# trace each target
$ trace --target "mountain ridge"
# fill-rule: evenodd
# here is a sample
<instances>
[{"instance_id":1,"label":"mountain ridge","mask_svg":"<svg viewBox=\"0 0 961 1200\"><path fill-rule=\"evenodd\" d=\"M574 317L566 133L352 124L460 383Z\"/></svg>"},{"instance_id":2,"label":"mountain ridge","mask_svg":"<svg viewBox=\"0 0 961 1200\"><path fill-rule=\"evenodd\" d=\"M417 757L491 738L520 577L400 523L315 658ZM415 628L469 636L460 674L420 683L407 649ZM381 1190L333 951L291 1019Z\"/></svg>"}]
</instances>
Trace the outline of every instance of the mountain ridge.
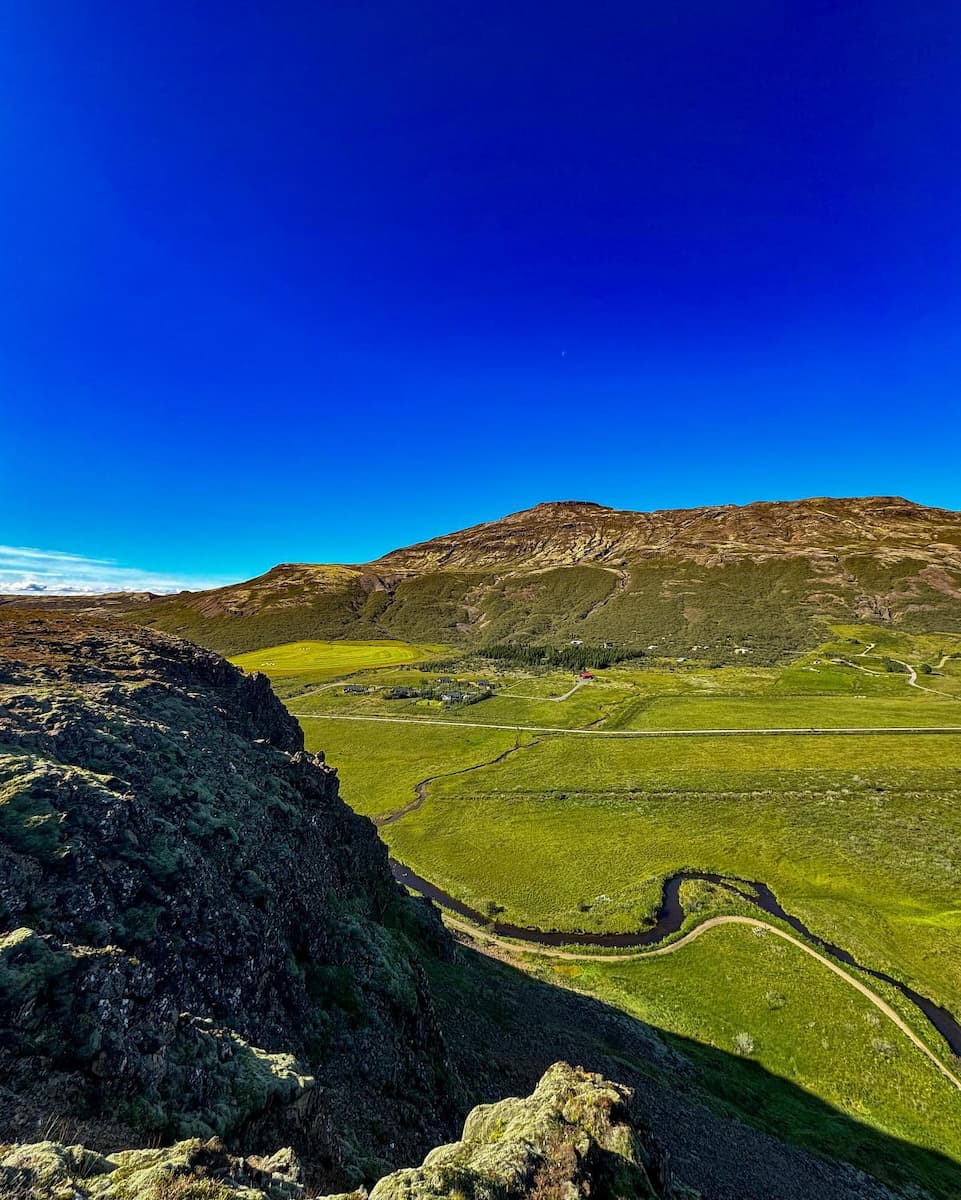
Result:
<instances>
[{"instance_id":1,"label":"mountain ridge","mask_svg":"<svg viewBox=\"0 0 961 1200\"><path fill-rule=\"evenodd\" d=\"M684 656L697 644L715 661L733 661L737 647L751 646L755 662L772 661L822 641L826 622L881 622L928 629L961 627L961 514L919 505L895 495L853 498L820 498L637 513L583 501L554 501L390 552L366 564L280 564L254 580L215 591L148 603L132 616L229 651L309 638L394 637L476 647L499 641L608 641L639 649L656 645L662 653Z\"/></svg>"},{"instance_id":2,"label":"mountain ridge","mask_svg":"<svg viewBox=\"0 0 961 1200\"><path fill-rule=\"evenodd\" d=\"M102 611L184 636L227 654L298 640L383 637L477 648L503 641L561 643L572 639L685 656L695 647L712 662L731 662L737 647L750 646L755 662L772 662L823 641L826 624L880 623L921 631L961 629L961 512L921 505L897 496L815 498L636 512L578 500L553 501L391 551L365 564L279 563L261 575L227 587L154 598L17 599L15 605Z\"/></svg>"},{"instance_id":3,"label":"mountain ridge","mask_svg":"<svg viewBox=\"0 0 961 1200\"><path fill-rule=\"evenodd\" d=\"M713 516L718 518L738 514L782 512L786 515L807 510L816 505L852 506L855 510L864 508L889 509L903 513L928 514L947 525L961 525L961 512L940 507L924 505L900 496L873 495L862 497L813 497L788 501L758 500L743 504L722 504L646 510L620 509L594 501L574 500L543 501L527 508L388 551L372 559L347 563L321 564L311 560L287 560L277 563L266 572L229 586L241 586L280 568L301 568L325 565L353 570L402 562L405 556L444 541L549 518L583 513L602 515L620 523L641 518L650 524L666 518L682 518L686 521ZM833 513L819 512L822 517L842 522L853 519Z\"/></svg>"}]
</instances>

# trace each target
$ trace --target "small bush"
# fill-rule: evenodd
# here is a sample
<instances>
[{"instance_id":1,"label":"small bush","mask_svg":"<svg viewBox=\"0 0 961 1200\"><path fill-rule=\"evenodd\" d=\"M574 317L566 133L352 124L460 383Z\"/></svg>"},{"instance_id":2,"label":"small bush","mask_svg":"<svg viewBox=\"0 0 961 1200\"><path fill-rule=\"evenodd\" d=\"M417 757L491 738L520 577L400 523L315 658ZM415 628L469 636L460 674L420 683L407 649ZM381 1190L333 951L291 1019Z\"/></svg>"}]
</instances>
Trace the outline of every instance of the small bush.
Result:
<instances>
[{"instance_id":1,"label":"small bush","mask_svg":"<svg viewBox=\"0 0 961 1200\"><path fill-rule=\"evenodd\" d=\"M753 1037L746 1032L737 1032L733 1039L734 1048L736 1053L745 1056L749 1056L753 1054L755 1049L755 1043Z\"/></svg>"}]
</instances>

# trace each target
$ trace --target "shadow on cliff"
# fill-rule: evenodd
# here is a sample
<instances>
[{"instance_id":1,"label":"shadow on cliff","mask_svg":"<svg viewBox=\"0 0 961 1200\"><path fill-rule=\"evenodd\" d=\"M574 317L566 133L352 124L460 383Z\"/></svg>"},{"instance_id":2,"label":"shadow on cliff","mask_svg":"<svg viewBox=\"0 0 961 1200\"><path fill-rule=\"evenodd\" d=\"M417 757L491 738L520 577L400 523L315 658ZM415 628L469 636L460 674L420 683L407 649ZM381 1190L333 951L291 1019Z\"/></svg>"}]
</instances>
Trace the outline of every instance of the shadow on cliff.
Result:
<instances>
[{"instance_id":1,"label":"shadow on cliff","mask_svg":"<svg viewBox=\"0 0 961 1200\"><path fill-rule=\"evenodd\" d=\"M512 1094L526 1094L549 1064L562 1059L636 1088L645 1120L682 1179L710 1197L736 1197L745 1200L818 1196L818 1200L869 1200L889 1194L872 1182L951 1200L961 1195L961 1164L947 1156L888 1135L858 1121L751 1060L649 1026L596 999L531 977L518 969L460 945L455 965L427 962L454 1068L470 1090L463 1098L463 1109Z\"/></svg>"}]
</instances>

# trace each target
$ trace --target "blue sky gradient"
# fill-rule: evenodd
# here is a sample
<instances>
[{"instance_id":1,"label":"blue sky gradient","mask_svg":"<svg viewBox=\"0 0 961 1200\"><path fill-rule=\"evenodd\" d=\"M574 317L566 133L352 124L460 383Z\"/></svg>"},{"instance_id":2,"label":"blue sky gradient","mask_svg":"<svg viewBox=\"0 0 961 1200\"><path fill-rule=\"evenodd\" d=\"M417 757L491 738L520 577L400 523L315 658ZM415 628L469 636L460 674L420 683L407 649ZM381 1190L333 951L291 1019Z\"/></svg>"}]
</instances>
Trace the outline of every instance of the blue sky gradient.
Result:
<instances>
[{"instance_id":1,"label":"blue sky gradient","mask_svg":"<svg viewBox=\"0 0 961 1200\"><path fill-rule=\"evenodd\" d=\"M0 582L31 578L22 546L109 561L113 582L201 582L248 577L284 560L349 561L550 499L577 497L638 509L834 494L902 494L920 502L961 509L961 338L961 9L954 4L780 2L544 4L431 2L123 5L56 1L7 6L0 18L0 61L8 97L0 124L5 179L0 194L0 541ZM100 578L54 559L45 578Z\"/></svg>"}]
</instances>

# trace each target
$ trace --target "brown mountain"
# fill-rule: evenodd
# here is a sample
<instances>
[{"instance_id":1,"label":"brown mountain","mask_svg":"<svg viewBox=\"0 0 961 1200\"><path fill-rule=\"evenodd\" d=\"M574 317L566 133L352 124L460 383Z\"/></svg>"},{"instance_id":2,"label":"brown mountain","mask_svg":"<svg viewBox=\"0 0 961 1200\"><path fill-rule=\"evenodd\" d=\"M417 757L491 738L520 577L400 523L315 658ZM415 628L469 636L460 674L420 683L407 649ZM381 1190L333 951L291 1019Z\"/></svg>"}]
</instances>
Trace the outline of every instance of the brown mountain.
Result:
<instances>
[{"instance_id":1,"label":"brown mountain","mask_svg":"<svg viewBox=\"0 0 961 1200\"><path fill-rule=\"evenodd\" d=\"M839 553L889 548L896 554L913 549L932 560L961 565L961 514L918 505L897 496L845 499L826 498L642 512L612 509L592 502L566 501L540 504L531 509L390 553L375 564L417 570L517 566L550 566L595 563L622 566L634 561L667 556L708 563L742 557L766 559L793 555L833 557Z\"/></svg>"},{"instance_id":2,"label":"brown mountain","mask_svg":"<svg viewBox=\"0 0 961 1200\"><path fill-rule=\"evenodd\" d=\"M130 604L130 617L229 653L303 638L392 637L476 647L507 640L561 643L577 636L588 645L610 640L623 649L655 646L663 654L697 653L717 661L731 661L736 646L750 646L754 662L766 662L822 640L827 622L896 624L914 630L961 629L961 513L918 505L898 496L757 503L640 513L582 501L552 502L392 552L370 563L358 565L281 564L259 577L237 585Z\"/></svg>"}]
</instances>

